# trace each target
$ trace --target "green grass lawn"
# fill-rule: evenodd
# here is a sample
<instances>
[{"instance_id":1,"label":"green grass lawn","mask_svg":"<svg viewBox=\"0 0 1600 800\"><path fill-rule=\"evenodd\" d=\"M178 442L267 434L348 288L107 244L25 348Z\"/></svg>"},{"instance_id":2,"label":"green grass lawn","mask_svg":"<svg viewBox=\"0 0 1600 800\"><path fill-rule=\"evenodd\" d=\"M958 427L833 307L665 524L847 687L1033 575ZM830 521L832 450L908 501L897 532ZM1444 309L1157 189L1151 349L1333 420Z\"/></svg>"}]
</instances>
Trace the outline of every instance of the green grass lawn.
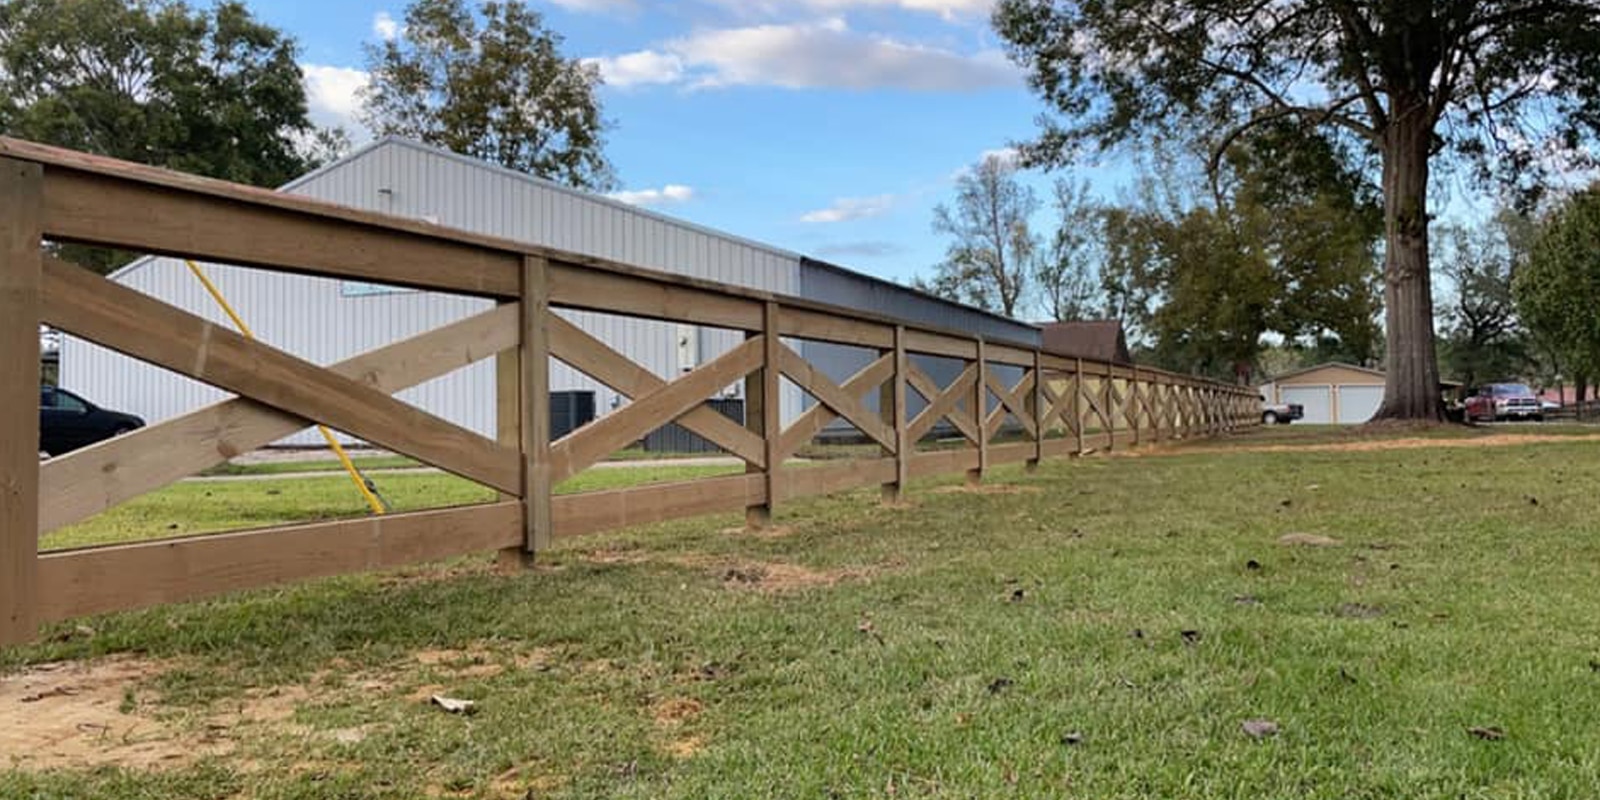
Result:
<instances>
[{"instance_id":1,"label":"green grass lawn","mask_svg":"<svg viewBox=\"0 0 1600 800\"><path fill-rule=\"evenodd\" d=\"M1214 446L1157 457L1054 460L1035 472L995 470L990 492L958 491L954 479L918 485L905 507L881 508L870 490L783 507L775 533L742 534L731 515L579 539L554 550L534 572L497 576L484 556L386 574L345 578L61 626L41 645L0 653L0 671L61 659L138 659L148 676L120 687L119 724L93 742L82 764L0 771L0 797L285 798L759 797L1374 798L1591 798L1600 784L1600 468L1600 443L1573 440L1489 447L1247 453ZM119 767L129 741L171 739L194 751L147 768ZM475 716L451 716L425 703L433 692L477 702ZM38 698L27 711L43 721L82 697ZM1336 547L1285 546L1277 540L1290 532L1333 537ZM1257 741L1240 729L1255 718L1276 722L1279 735ZM1480 739L1471 729L1498 728L1504 738ZM416 485L419 500L445 490ZM413 496L395 475L393 493Z\"/></svg>"}]
</instances>

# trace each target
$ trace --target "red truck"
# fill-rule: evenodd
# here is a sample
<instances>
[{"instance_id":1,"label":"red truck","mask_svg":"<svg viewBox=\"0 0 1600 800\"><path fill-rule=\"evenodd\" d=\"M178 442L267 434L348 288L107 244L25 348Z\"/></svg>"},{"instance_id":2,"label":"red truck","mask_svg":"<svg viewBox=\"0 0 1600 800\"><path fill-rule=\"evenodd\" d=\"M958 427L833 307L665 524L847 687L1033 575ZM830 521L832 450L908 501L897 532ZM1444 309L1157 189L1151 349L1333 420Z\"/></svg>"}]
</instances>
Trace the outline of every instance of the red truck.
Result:
<instances>
[{"instance_id":1,"label":"red truck","mask_svg":"<svg viewBox=\"0 0 1600 800\"><path fill-rule=\"evenodd\" d=\"M1482 386L1468 396L1464 403L1467 420L1480 421L1529 420L1542 422L1544 414L1543 403L1529 386L1519 383L1495 383Z\"/></svg>"}]
</instances>

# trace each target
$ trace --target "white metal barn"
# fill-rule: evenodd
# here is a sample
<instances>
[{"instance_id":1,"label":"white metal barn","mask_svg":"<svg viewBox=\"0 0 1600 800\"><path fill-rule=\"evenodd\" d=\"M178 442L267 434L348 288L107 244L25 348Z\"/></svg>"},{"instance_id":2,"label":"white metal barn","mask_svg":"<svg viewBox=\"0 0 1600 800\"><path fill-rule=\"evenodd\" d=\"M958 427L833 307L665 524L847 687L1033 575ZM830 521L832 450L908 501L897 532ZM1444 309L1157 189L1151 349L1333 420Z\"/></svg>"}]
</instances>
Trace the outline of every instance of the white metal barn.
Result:
<instances>
[{"instance_id":1,"label":"white metal barn","mask_svg":"<svg viewBox=\"0 0 1600 800\"><path fill-rule=\"evenodd\" d=\"M1341 363L1328 363L1279 376L1274 382L1261 387L1261 394L1270 402L1302 405L1304 410L1303 424L1361 424L1371 420L1382 403L1386 375L1381 371Z\"/></svg>"},{"instance_id":2,"label":"white metal barn","mask_svg":"<svg viewBox=\"0 0 1600 800\"><path fill-rule=\"evenodd\" d=\"M794 254L417 143L385 138L283 187L288 193L659 270L787 295L803 296L803 258ZM318 364L328 364L485 310L493 301L203 263L204 270L262 341ZM73 337L64 338L61 355L60 384L100 404L158 422L228 397L226 393ZM742 339L742 333L594 313L562 311L564 316L662 377L669 377L723 353ZM495 434L494 367L491 359L401 393L398 397L488 437ZM112 274L112 279L226 326L229 321L181 259L143 258ZM904 294L905 309L873 309L952 327L1003 327L1011 341L1037 345L1037 329L952 303L934 301L888 282L849 273L878 293ZM597 415L625 402L613 390L557 362L552 365L551 391L593 390ZM808 403L799 390L786 384L782 408L790 418ZM308 430L279 444L320 445L321 438ZM742 394L742 384L725 389L730 398Z\"/></svg>"}]
</instances>

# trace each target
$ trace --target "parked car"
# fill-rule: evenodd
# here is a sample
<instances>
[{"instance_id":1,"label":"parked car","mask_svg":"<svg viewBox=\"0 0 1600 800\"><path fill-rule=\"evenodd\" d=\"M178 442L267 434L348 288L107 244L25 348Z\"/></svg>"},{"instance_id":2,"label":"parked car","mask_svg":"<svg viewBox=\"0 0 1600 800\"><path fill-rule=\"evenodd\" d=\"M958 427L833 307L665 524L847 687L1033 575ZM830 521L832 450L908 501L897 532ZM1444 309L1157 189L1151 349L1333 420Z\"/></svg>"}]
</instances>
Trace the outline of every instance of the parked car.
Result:
<instances>
[{"instance_id":1,"label":"parked car","mask_svg":"<svg viewBox=\"0 0 1600 800\"><path fill-rule=\"evenodd\" d=\"M1495 383L1480 387L1465 399L1465 415L1469 420L1482 421L1499 421L1516 419L1542 421L1544 416L1544 408L1540 400L1529 386L1519 383Z\"/></svg>"},{"instance_id":2,"label":"parked car","mask_svg":"<svg viewBox=\"0 0 1600 800\"><path fill-rule=\"evenodd\" d=\"M1261 419L1264 424L1289 424L1304 417L1304 407L1299 404L1277 404L1267 403L1265 396L1260 396L1263 403Z\"/></svg>"},{"instance_id":3,"label":"parked car","mask_svg":"<svg viewBox=\"0 0 1600 800\"><path fill-rule=\"evenodd\" d=\"M57 387L40 386L40 451L51 456L57 456L143 427L146 423L137 416L101 408L77 395Z\"/></svg>"}]
</instances>

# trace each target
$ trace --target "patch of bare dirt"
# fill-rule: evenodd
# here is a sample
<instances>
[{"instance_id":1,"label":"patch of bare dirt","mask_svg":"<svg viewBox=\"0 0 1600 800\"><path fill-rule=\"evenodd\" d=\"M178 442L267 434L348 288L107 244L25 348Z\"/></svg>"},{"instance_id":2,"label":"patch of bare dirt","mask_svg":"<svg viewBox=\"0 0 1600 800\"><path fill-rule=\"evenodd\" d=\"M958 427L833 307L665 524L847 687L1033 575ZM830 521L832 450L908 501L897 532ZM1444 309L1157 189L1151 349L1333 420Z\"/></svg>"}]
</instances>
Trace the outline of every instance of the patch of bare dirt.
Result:
<instances>
[{"instance_id":1,"label":"patch of bare dirt","mask_svg":"<svg viewBox=\"0 0 1600 800\"><path fill-rule=\"evenodd\" d=\"M1041 491L1038 487L995 483L985 483L976 485L969 485L965 484L941 487L933 490L934 494L964 494L987 495L1013 495L1036 494Z\"/></svg>"},{"instance_id":2,"label":"patch of bare dirt","mask_svg":"<svg viewBox=\"0 0 1600 800\"><path fill-rule=\"evenodd\" d=\"M218 722L194 731L157 718L139 700L140 687L172 668L172 663L128 656L85 662L45 664L0 679L0 766L38 771L63 768L114 767L144 770L163 770L189 765L204 757L227 755L235 750L235 742L228 734L232 722ZM271 702L241 704L240 719L273 716L279 713Z\"/></svg>"},{"instance_id":3,"label":"patch of bare dirt","mask_svg":"<svg viewBox=\"0 0 1600 800\"><path fill-rule=\"evenodd\" d=\"M701 753L706 747L706 738L698 734L674 739L667 743L663 749L671 757L682 760L686 760L694 757Z\"/></svg>"},{"instance_id":4,"label":"patch of bare dirt","mask_svg":"<svg viewBox=\"0 0 1600 800\"><path fill-rule=\"evenodd\" d=\"M658 726L669 727L680 725L696 718L704 711L704 704L693 698L674 697L662 699L651 706L652 717Z\"/></svg>"}]
</instances>

